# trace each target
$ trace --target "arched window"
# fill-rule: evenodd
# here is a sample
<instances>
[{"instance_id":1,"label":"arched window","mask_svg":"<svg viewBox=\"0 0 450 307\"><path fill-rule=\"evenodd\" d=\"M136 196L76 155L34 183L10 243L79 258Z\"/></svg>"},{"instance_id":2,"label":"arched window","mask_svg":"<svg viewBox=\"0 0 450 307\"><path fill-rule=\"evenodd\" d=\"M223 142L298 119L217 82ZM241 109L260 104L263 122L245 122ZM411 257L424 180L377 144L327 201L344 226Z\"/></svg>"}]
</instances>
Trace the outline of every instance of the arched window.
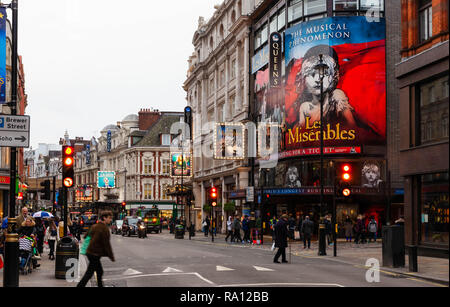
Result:
<instances>
[{"instance_id":1,"label":"arched window","mask_svg":"<svg viewBox=\"0 0 450 307\"><path fill-rule=\"evenodd\" d=\"M222 24L221 23L219 32L220 36L220 40L223 40L224 38L224 28Z\"/></svg>"},{"instance_id":2,"label":"arched window","mask_svg":"<svg viewBox=\"0 0 450 307\"><path fill-rule=\"evenodd\" d=\"M210 47L211 52L214 48L214 41L212 35L210 38L210 44L209 42L210 46Z\"/></svg>"}]
</instances>

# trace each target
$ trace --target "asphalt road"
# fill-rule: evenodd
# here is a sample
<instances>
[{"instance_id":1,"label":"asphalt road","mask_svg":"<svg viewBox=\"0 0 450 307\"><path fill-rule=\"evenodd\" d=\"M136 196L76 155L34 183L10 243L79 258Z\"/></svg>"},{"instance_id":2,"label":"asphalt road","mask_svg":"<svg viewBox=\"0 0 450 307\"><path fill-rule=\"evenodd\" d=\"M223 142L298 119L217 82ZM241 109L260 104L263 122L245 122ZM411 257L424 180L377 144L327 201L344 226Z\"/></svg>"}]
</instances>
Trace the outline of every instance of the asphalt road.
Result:
<instances>
[{"instance_id":1,"label":"asphalt road","mask_svg":"<svg viewBox=\"0 0 450 307\"><path fill-rule=\"evenodd\" d=\"M151 234L145 239L112 235L112 244L116 259L115 263L106 258L102 258L104 273L103 279L105 286L114 287L428 287L434 285L423 281L380 272L380 282L370 283L366 281L367 268L316 257L306 257L292 256L289 264L279 264L273 263L274 252L257 247L244 246L240 244L229 244L218 240L214 243L197 240L178 240L166 232L160 234ZM91 286L95 286L95 279L91 279ZM85 266L82 266L80 274L84 273Z\"/></svg>"}]
</instances>

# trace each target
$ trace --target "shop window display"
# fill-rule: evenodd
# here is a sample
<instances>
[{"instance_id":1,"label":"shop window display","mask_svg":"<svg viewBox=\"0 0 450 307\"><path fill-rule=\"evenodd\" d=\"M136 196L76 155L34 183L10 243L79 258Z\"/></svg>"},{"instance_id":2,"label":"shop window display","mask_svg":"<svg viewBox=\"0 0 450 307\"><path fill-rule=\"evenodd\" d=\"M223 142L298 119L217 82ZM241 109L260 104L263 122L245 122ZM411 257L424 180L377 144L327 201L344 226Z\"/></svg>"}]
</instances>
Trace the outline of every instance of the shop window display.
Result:
<instances>
[{"instance_id":1,"label":"shop window display","mask_svg":"<svg viewBox=\"0 0 450 307\"><path fill-rule=\"evenodd\" d=\"M421 243L426 244L449 246L449 242L449 173L434 173L420 176L421 187L420 191L421 211Z\"/></svg>"}]
</instances>

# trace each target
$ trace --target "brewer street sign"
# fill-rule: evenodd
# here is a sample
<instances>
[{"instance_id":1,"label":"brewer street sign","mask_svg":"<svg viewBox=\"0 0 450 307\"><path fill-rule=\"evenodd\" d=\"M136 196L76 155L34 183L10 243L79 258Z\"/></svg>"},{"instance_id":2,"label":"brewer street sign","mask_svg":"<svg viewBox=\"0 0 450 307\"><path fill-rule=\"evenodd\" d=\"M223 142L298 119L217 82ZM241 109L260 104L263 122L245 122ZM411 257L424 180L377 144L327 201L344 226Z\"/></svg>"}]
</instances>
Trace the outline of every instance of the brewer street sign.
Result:
<instances>
[{"instance_id":1,"label":"brewer street sign","mask_svg":"<svg viewBox=\"0 0 450 307\"><path fill-rule=\"evenodd\" d=\"M28 148L30 141L30 118L31 117L27 116L0 115L0 147L15 147Z\"/></svg>"}]
</instances>

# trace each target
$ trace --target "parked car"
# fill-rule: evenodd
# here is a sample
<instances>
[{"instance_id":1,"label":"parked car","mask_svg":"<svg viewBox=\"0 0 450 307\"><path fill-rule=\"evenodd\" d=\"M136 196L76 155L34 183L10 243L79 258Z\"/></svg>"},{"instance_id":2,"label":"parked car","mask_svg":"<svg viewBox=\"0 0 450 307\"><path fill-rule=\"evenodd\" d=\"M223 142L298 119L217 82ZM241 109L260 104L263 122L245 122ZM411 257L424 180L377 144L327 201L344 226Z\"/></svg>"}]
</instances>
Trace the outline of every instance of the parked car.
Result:
<instances>
[{"instance_id":1,"label":"parked car","mask_svg":"<svg viewBox=\"0 0 450 307\"><path fill-rule=\"evenodd\" d=\"M113 222L110 228L111 228L112 235L113 234L121 234L122 232L122 228L124 221L122 220L117 220Z\"/></svg>"},{"instance_id":2,"label":"parked car","mask_svg":"<svg viewBox=\"0 0 450 307\"><path fill-rule=\"evenodd\" d=\"M137 226L138 218L132 217L127 217L123 220L122 231L122 236L126 236L130 237L132 235L138 235L137 230Z\"/></svg>"}]
</instances>

